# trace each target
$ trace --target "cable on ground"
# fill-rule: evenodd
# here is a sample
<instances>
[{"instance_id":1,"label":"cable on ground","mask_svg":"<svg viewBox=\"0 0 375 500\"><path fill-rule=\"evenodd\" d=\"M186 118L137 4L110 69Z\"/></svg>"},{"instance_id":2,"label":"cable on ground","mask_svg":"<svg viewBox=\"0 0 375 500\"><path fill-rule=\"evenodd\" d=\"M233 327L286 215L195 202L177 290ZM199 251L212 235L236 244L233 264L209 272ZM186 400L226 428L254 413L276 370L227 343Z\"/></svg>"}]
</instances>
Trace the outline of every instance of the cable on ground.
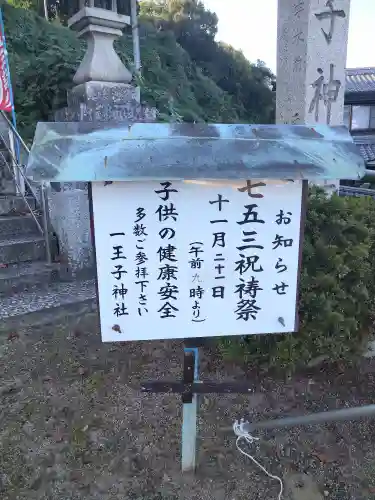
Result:
<instances>
[{"instance_id":1,"label":"cable on ground","mask_svg":"<svg viewBox=\"0 0 375 500\"><path fill-rule=\"evenodd\" d=\"M245 422L243 419L240 421L236 420L233 425L234 432L237 437L236 442L236 446L239 452L248 458L269 477L274 480L278 481L280 484L280 489L277 500L282 500L283 489L283 484L282 479L278 476L276 476L267 471L265 467L260 463L250 454L243 450L240 446L240 441L243 440L247 442L250 446L256 441L260 439L253 436L244 428L244 424L249 422Z\"/></svg>"}]
</instances>

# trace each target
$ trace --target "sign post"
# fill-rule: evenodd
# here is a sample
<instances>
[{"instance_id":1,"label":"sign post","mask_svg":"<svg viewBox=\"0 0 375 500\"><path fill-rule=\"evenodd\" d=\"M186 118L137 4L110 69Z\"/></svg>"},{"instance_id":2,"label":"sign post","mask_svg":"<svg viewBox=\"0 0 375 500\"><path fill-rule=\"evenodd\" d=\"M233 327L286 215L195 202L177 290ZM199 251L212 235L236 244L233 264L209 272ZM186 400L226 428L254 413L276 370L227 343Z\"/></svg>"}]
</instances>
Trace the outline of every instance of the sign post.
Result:
<instances>
[{"instance_id":1,"label":"sign post","mask_svg":"<svg viewBox=\"0 0 375 500\"><path fill-rule=\"evenodd\" d=\"M26 172L33 180L66 181L87 181L91 183L90 195L96 262L98 299L102 341L107 342L145 341L160 339L189 339L184 352L183 377L181 381L146 381L140 389L145 392L181 394L183 406L182 443L182 471L194 470L196 463L196 425L199 394L222 393L249 393L251 389L248 382L217 383L198 380L198 349L194 347L194 339L207 337L298 332L298 286L308 179L336 179L339 168L345 178L361 178L364 172L364 163L346 129L342 128L272 125L267 126L237 125L139 124L97 130L94 123L40 123L37 129Z\"/></svg>"},{"instance_id":2,"label":"sign post","mask_svg":"<svg viewBox=\"0 0 375 500\"><path fill-rule=\"evenodd\" d=\"M182 420L181 465L182 472L194 471L196 467L196 454L197 432L198 400L197 394L188 394L182 396L183 409ZM192 348L184 347L184 384L190 384L199 382L199 353L198 348Z\"/></svg>"}]
</instances>

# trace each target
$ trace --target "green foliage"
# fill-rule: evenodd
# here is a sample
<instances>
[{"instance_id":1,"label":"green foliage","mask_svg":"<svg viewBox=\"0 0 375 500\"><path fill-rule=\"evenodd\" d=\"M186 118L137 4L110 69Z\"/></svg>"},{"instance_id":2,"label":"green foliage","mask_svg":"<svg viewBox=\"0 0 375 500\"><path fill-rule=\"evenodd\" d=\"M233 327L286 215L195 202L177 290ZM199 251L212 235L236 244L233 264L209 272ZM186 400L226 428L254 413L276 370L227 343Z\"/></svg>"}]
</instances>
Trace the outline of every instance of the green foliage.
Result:
<instances>
[{"instance_id":1,"label":"green foliage","mask_svg":"<svg viewBox=\"0 0 375 500\"><path fill-rule=\"evenodd\" d=\"M223 43L216 43L214 39L217 32L218 19L216 15L205 8L203 2L199 0L140 0L140 15L154 24L160 30L173 32L177 41L188 53L196 65L201 69L203 74L211 79L230 96L232 105L240 121L244 122L269 123L274 121L274 111L275 105L272 87L274 77L268 68L260 61L252 65L244 56L241 51L236 50L232 47Z\"/></svg>"},{"instance_id":2,"label":"green foliage","mask_svg":"<svg viewBox=\"0 0 375 500\"><path fill-rule=\"evenodd\" d=\"M151 19L159 26L173 31L179 41L185 41L190 38L195 40L197 43L208 40L213 40L217 32L218 19L216 15L205 8L202 0L140 0L140 13Z\"/></svg>"},{"instance_id":3,"label":"green foliage","mask_svg":"<svg viewBox=\"0 0 375 500\"><path fill-rule=\"evenodd\" d=\"M48 121L51 112L63 106L66 101L66 90L72 86L72 79L79 62L83 55L83 47L73 32L63 27L49 23L32 11L14 8L6 4L2 6L3 10L12 81L18 125L23 135L28 139L32 138L36 123L40 121Z\"/></svg>"},{"instance_id":4,"label":"green foliage","mask_svg":"<svg viewBox=\"0 0 375 500\"><path fill-rule=\"evenodd\" d=\"M322 190L315 189L310 192L305 230L299 306L300 324L298 333L282 335L249 336L241 340L226 337L220 344L225 355L243 358L247 362L255 363L260 367L293 370L319 358L334 361L351 359L359 353L372 326L374 310L373 299L375 281L373 267L375 263L374 253L375 229L374 223L375 203L373 199L365 197L358 198L333 196L329 199Z\"/></svg>"},{"instance_id":5,"label":"green foliage","mask_svg":"<svg viewBox=\"0 0 375 500\"><path fill-rule=\"evenodd\" d=\"M141 0L139 4L141 24L141 50L143 69L143 78L140 83L144 100L149 104L157 107L161 114L159 118L167 120L268 123L273 121L275 104L271 84L274 78L271 72L262 63L250 64L241 52L229 46L215 42L218 20L217 15L205 9L202 0ZM65 104L66 92L72 85L72 77L83 54L83 44L78 41L75 34L61 26L78 7L78 0L47 0L49 23L37 16L44 16L44 0L0 0L4 8L5 25L10 54L12 79L15 86L15 98L21 132L30 138L37 120L47 120L52 112ZM129 66L132 62L132 44L130 34L125 34L116 45L119 55ZM119 12L129 14L130 0L118 0ZM102 1L109 8L111 0Z\"/></svg>"},{"instance_id":6,"label":"green foliage","mask_svg":"<svg viewBox=\"0 0 375 500\"><path fill-rule=\"evenodd\" d=\"M186 51L177 44L172 32L159 31L151 24L143 24L141 32L141 46L143 73L143 77L140 83L142 88L142 97L150 106L155 106L164 117L168 119L175 112L185 121L218 121L222 120L233 122L238 118L232 107L229 96L210 79L202 74L201 70L194 65ZM116 45L117 51L128 66L132 64L131 54L132 44L130 37L123 36Z\"/></svg>"},{"instance_id":7,"label":"green foliage","mask_svg":"<svg viewBox=\"0 0 375 500\"><path fill-rule=\"evenodd\" d=\"M3 9L18 124L22 135L28 140L32 139L36 122L49 120L54 111L66 105L66 91L73 86L72 78L84 53L84 44L78 40L75 33L56 22L47 22L33 11L13 7L6 2L0 0ZM140 36L143 69L142 78L139 83L142 89L142 98L148 104L158 108L162 120L186 121L234 122L244 121L245 104L240 103L242 98L240 92L236 97L217 83L205 70L194 62L188 52L176 42L176 36L172 30L160 30L154 23L144 19L141 23ZM132 40L128 33L115 42L115 47L121 58L128 66L132 66ZM261 92L269 90L254 73L254 110L246 110L247 115L264 122L256 104L262 100ZM16 3L24 0L11 0ZM246 65L244 57L241 64Z\"/></svg>"}]
</instances>

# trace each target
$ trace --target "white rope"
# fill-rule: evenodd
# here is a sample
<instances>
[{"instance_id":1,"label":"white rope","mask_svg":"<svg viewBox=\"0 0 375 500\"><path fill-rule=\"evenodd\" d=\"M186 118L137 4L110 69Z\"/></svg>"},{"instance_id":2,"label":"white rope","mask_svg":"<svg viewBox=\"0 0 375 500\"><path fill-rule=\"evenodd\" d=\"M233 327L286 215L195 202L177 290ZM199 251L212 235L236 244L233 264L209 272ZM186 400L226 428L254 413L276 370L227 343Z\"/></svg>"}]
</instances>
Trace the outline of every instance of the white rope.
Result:
<instances>
[{"instance_id":1,"label":"white rope","mask_svg":"<svg viewBox=\"0 0 375 500\"><path fill-rule=\"evenodd\" d=\"M278 481L280 484L280 489L277 500L282 500L283 488L283 484L282 479L278 476L273 475L266 470L264 466L257 461L254 457L245 451L240 447L239 443L242 439L246 441L251 446L255 441L259 441L259 438L254 437L247 431L244 428L245 420L239 421L241 422L235 421L233 425L233 430L237 437L236 442L236 446L239 452L244 455L251 460L257 466L269 477L274 480Z\"/></svg>"}]
</instances>

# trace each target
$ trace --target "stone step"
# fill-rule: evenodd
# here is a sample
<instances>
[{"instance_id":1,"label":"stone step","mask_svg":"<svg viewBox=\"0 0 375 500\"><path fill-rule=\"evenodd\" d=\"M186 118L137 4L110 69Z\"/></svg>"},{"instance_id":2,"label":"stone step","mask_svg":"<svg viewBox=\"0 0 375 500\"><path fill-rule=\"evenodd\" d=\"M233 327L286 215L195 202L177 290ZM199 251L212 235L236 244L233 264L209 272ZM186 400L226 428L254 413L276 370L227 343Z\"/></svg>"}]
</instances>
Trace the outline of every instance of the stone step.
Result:
<instances>
[{"instance_id":1,"label":"stone step","mask_svg":"<svg viewBox=\"0 0 375 500\"><path fill-rule=\"evenodd\" d=\"M0 333L16 331L33 326L51 323L51 337L53 334L53 324L70 316L76 317L93 312L97 309L95 282L93 279L86 281L64 282L51 284L47 290L42 290L23 292L1 300L0 317Z\"/></svg>"},{"instance_id":2,"label":"stone step","mask_svg":"<svg viewBox=\"0 0 375 500\"><path fill-rule=\"evenodd\" d=\"M5 195L5 194L10 195L16 195L17 191L16 187L16 183L11 179L6 179L2 178L1 180L0 178L0 192Z\"/></svg>"},{"instance_id":3,"label":"stone step","mask_svg":"<svg viewBox=\"0 0 375 500\"><path fill-rule=\"evenodd\" d=\"M9 264L30 261L39 261L45 259L45 242L43 236L20 236L18 237L9 237L8 239L0 240L0 264Z\"/></svg>"},{"instance_id":4,"label":"stone step","mask_svg":"<svg viewBox=\"0 0 375 500\"><path fill-rule=\"evenodd\" d=\"M44 289L53 282L57 282L60 264L56 263L51 264L35 261L37 262L24 262L17 264L11 264L4 268L0 268L0 298L10 296L16 293L25 292L29 290Z\"/></svg>"},{"instance_id":5,"label":"stone step","mask_svg":"<svg viewBox=\"0 0 375 500\"><path fill-rule=\"evenodd\" d=\"M3 178L8 179L13 179L14 173L11 160L9 153L4 151L0 149L0 178L3 179ZM7 160L8 164L7 166L4 159L4 157L1 155L5 155L5 158ZM10 168L8 166L9 164Z\"/></svg>"},{"instance_id":6,"label":"stone step","mask_svg":"<svg viewBox=\"0 0 375 500\"><path fill-rule=\"evenodd\" d=\"M26 215L16 215L0 216L0 238L3 239L6 237L14 237L20 235L33 235L31 234L39 235L41 234L34 218L30 213ZM36 216L36 218L42 227L42 216Z\"/></svg>"},{"instance_id":7,"label":"stone step","mask_svg":"<svg viewBox=\"0 0 375 500\"><path fill-rule=\"evenodd\" d=\"M0 195L0 216L5 215L20 213L27 213L28 209L22 196L12 195ZM36 208L36 204L35 199L31 196L27 196L26 199L30 206L33 210Z\"/></svg>"}]
</instances>

